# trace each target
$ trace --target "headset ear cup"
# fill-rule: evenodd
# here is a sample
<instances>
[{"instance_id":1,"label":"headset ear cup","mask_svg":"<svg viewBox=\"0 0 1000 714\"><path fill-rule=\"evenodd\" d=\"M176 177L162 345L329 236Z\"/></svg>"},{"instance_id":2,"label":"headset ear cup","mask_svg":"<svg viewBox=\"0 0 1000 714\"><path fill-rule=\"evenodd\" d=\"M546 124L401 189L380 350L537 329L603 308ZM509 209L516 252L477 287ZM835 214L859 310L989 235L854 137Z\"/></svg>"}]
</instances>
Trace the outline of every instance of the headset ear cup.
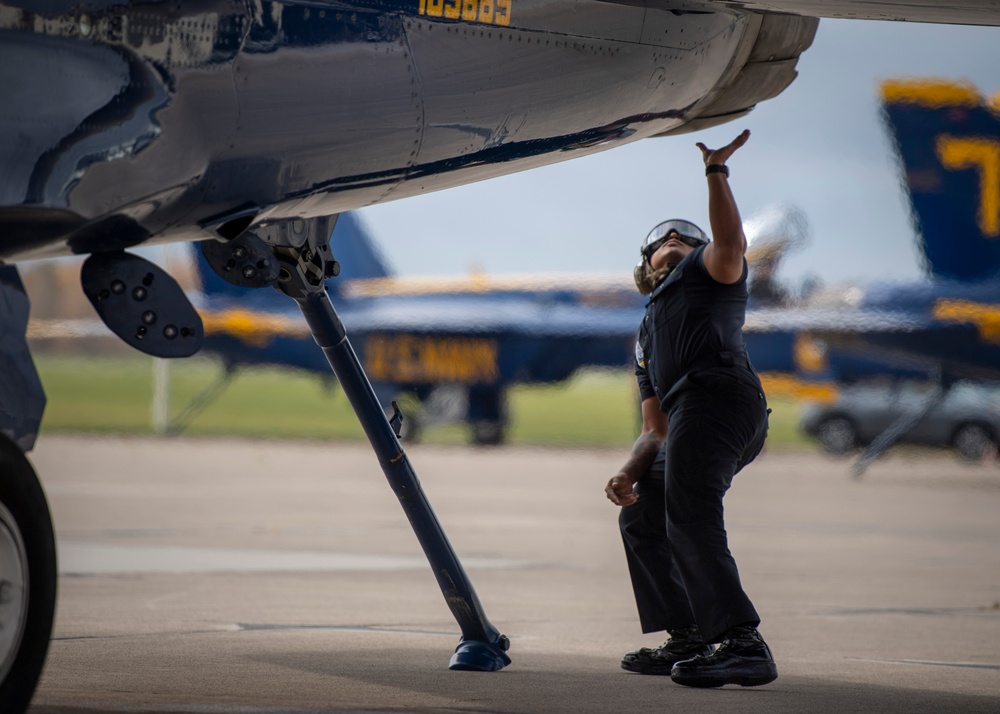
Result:
<instances>
[{"instance_id":1,"label":"headset ear cup","mask_svg":"<svg viewBox=\"0 0 1000 714\"><path fill-rule=\"evenodd\" d=\"M648 260L644 258L635 268L633 274L635 282L640 294L647 295L653 292L663 277L670 272L671 268L662 268L657 270L652 267Z\"/></svg>"},{"instance_id":2,"label":"headset ear cup","mask_svg":"<svg viewBox=\"0 0 1000 714\"><path fill-rule=\"evenodd\" d=\"M667 276L673 270L673 266L666 266L658 270L653 268L647 259L644 258L635 268L633 274L635 282L640 294L645 295L651 294L656 288L665 276Z\"/></svg>"},{"instance_id":3,"label":"headset ear cup","mask_svg":"<svg viewBox=\"0 0 1000 714\"><path fill-rule=\"evenodd\" d=\"M652 287L649 282L648 278L651 267L647 261L643 258L636 266L633 274L635 282L640 294L647 295L652 292Z\"/></svg>"}]
</instances>

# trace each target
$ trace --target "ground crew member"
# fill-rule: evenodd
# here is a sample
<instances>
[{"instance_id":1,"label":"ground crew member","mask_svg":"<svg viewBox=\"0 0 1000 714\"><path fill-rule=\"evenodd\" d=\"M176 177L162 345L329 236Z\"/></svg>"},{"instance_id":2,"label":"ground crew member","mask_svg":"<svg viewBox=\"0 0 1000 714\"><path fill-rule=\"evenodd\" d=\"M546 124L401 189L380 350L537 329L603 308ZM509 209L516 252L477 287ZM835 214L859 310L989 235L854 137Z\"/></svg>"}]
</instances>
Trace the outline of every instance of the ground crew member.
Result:
<instances>
[{"instance_id":1,"label":"ground crew member","mask_svg":"<svg viewBox=\"0 0 1000 714\"><path fill-rule=\"evenodd\" d=\"M735 474L760 453L766 436L768 412L761 384L748 358L742 334L747 298L746 241L739 212L729 186L727 159L750 138L747 130L727 146L712 151L700 143L708 183L710 224L714 240L689 221L675 220L661 223L647 236L635 277L639 290L651 295L636 343L636 370L642 402L642 430L625 465L606 486L606 496L621 509L620 524L643 633L666 630L671 637L659 648L642 648L624 654L622 668L644 674L669 674L676 684L712 688L726 684L753 686L769 683L778 676L770 650L757 631L760 618L741 584L736 564L728 548L722 500Z\"/></svg>"}]
</instances>

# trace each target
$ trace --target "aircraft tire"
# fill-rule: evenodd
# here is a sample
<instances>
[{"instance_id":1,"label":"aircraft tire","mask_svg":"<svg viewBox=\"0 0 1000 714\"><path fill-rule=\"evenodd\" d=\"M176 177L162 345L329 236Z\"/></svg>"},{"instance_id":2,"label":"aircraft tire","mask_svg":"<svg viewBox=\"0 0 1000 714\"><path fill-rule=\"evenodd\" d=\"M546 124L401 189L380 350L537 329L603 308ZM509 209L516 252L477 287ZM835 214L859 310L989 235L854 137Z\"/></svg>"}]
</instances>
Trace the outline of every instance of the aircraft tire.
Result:
<instances>
[{"instance_id":1,"label":"aircraft tire","mask_svg":"<svg viewBox=\"0 0 1000 714\"><path fill-rule=\"evenodd\" d=\"M479 420L471 423L472 440L474 444L484 446L497 446L503 444L505 440L505 424L501 421L495 421Z\"/></svg>"},{"instance_id":2,"label":"aircraft tire","mask_svg":"<svg viewBox=\"0 0 1000 714\"><path fill-rule=\"evenodd\" d=\"M43 491L28 460L17 446L0 435L0 709L6 714L21 714L27 710L43 668L50 640L55 609L57 582L55 540L49 511Z\"/></svg>"},{"instance_id":3,"label":"aircraft tire","mask_svg":"<svg viewBox=\"0 0 1000 714\"><path fill-rule=\"evenodd\" d=\"M966 423L959 427L955 432L952 442L960 458L965 461L974 462L981 461L989 449L996 450L996 443L990 432L985 426L975 423Z\"/></svg>"},{"instance_id":4,"label":"aircraft tire","mask_svg":"<svg viewBox=\"0 0 1000 714\"><path fill-rule=\"evenodd\" d=\"M835 415L824 420L818 427L818 438L825 451L836 456L843 456L849 453L858 443L858 436L854 426L849 419Z\"/></svg>"}]
</instances>

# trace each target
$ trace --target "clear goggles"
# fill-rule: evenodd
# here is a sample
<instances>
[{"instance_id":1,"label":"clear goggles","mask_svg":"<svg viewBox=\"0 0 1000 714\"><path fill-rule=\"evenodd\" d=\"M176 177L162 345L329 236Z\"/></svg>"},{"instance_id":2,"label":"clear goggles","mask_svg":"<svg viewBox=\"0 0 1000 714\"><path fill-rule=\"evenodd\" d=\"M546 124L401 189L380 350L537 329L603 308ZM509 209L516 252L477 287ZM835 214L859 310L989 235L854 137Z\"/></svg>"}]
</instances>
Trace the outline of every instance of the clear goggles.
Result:
<instances>
[{"instance_id":1,"label":"clear goggles","mask_svg":"<svg viewBox=\"0 0 1000 714\"><path fill-rule=\"evenodd\" d=\"M672 219L663 222L654 227L647 236L641 250L642 256L647 259L661 247L671 233L676 233L679 240L694 248L703 245L710 243L710 238L696 225L688 221L680 219Z\"/></svg>"}]
</instances>

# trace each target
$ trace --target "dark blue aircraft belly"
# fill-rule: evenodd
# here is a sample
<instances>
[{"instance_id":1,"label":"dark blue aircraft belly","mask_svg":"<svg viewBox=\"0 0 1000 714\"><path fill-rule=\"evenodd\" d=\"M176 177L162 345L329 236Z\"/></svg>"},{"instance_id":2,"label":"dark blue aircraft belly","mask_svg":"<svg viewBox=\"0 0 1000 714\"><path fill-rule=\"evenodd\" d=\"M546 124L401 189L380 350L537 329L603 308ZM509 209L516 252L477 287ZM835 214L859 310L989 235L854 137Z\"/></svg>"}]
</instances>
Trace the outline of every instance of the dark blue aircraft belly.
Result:
<instances>
[{"instance_id":1,"label":"dark blue aircraft belly","mask_svg":"<svg viewBox=\"0 0 1000 714\"><path fill-rule=\"evenodd\" d=\"M102 11L46 11L61 3L43 2L36 12L15 13L20 2L0 4L0 64L0 94L18 107L17 113L3 111L2 137L18 137L12 162L5 164L0 199L0 223L5 229L0 258L19 255L29 243L37 255L66 251L66 246L47 251L43 242L69 239L72 253L125 248L186 223L193 211L214 211L205 189L219 178L213 172L214 160L234 130L238 109L231 68L249 23L245 4L223 0L205 0L186 4L182 14L175 5L154 4L112 8ZM53 216L65 216L52 236ZM223 207L231 208L231 192Z\"/></svg>"},{"instance_id":2,"label":"dark blue aircraft belly","mask_svg":"<svg viewBox=\"0 0 1000 714\"><path fill-rule=\"evenodd\" d=\"M407 386L423 386L449 383L503 387L512 383L561 381L569 377L582 366L623 368L628 366L631 355L632 340L631 336L611 335L595 336L536 335L508 332L491 332L469 335L450 332L386 332L359 330L350 332L352 343L372 381ZM239 364L288 366L327 374L330 368L322 353L312 340L279 337L260 343L249 344L229 334L211 334L206 337L204 351L222 356L224 361Z\"/></svg>"},{"instance_id":3,"label":"dark blue aircraft belly","mask_svg":"<svg viewBox=\"0 0 1000 714\"><path fill-rule=\"evenodd\" d=\"M520 382L547 382L564 380L582 366L621 367L628 365L636 327L641 317L641 308L600 309L532 297L466 296L459 302L446 297L432 296L425 298L369 300L343 309L343 320L372 380L414 385L452 382L496 386Z\"/></svg>"},{"instance_id":4,"label":"dark blue aircraft belly","mask_svg":"<svg viewBox=\"0 0 1000 714\"><path fill-rule=\"evenodd\" d=\"M602 130L611 138L624 131L650 133L644 122L654 122L661 127L680 124L679 111L700 99L729 61L730 43L718 40L706 53L717 56L721 47L724 61L683 50L666 50L630 39L641 34L644 16L643 9L604 6L604 13L593 11L588 35L566 33L558 8L566 3L539 4L534 30L451 25L410 20L405 21L407 41L412 51L423 97L424 129L419 161L420 165L478 153L507 143L558 139L582 132L597 130L592 139L600 142ZM613 17L629 19L631 32L603 28ZM703 24L729 26L732 17L712 15ZM703 73L704 82L672 82L680 76L698 78Z\"/></svg>"},{"instance_id":5,"label":"dark blue aircraft belly","mask_svg":"<svg viewBox=\"0 0 1000 714\"><path fill-rule=\"evenodd\" d=\"M356 189L355 199L363 204L375 203L402 175L407 162L412 162L420 142L420 96L399 17L371 12L344 12L284 4L267 4L281 19L280 28L271 28L269 37L260 29L247 45L236 64L236 84L239 92L240 116L233 149L234 163L268 155L273 165L264 193L253 200L263 207L293 194L307 195L325 181L330 189Z\"/></svg>"},{"instance_id":6,"label":"dark blue aircraft belly","mask_svg":"<svg viewBox=\"0 0 1000 714\"><path fill-rule=\"evenodd\" d=\"M983 337L976 327L964 325L947 326L939 325L930 325L923 329L906 332L863 333L856 338L858 344L870 354L884 357L901 366L914 368L921 367L929 371L941 369L946 377L988 380L1000 380L1000 343Z\"/></svg>"},{"instance_id":7,"label":"dark blue aircraft belly","mask_svg":"<svg viewBox=\"0 0 1000 714\"><path fill-rule=\"evenodd\" d=\"M460 301L449 295L341 299L338 309L354 347L372 381L402 387L430 386L447 383L499 387L519 382L547 382L563 380L583 366L626 368L631 358L636 326L641 318L640 301L610 309L576 304L570 296L529 295L463 295ZM225 331L207 330L204 349L233 362L256 364L284 364L326 373L329 367L313 340L304 334L298 339L253 335L241 342Z\"/></svg>"},{"instance_id":8,"label":"dark blue aircraft belly","mask_svg":"<svg viewBox=\"0 0 1000 714\"><path fill-rule=\"evenodd\" d=\"M24 33L2 32L0 36L0 70L3 81L3 110L0 114L0 135L7 137L16 136L17 140L0 142L0 165L4 170L4 180L0 182L0 202L6 206L28 202L39 203L46 199L55 205L59 196L31 196L38 193L37 183L46 169L43 155L85 124L87 118L102 108L127 87L129 76L127 64L121 54L106 46L90 45L55 37L36 37ZM24 82L15 80L30 71L36 81ZM27 126L32 126L30 135L21 134ZM76 66L77 73L66 72L69 66Z\"/></svg>"},{"instance_id":9,"label":"dark blue aircraft belly","mask_svg":"<svg viewBox=\"0 0 1000 714\"><path fill-rule=\"evenodd\" d=\"M3 112L0 136L18 138L0 148L6 173L0 193L1 258L20 259L69 252L106 251L148 241L206 238L212 223L238 211L260 210L259 220L322 215L515 171L673 129L683 123L683 112L708 94L729 66L748 22L736 11L679 15L613 3L559 0L516 2L478 0L474 20L460 20L471 4L414 0L247 4L226 0L200 0L80 6L58 0L0 0L0 96L17 110Z\"/></svg>"},{"instance_id":10,"label":"dark blue aircraft belly","mask_svg":"<svg viewBox=\"0 0 1000 714\"><path fill-rule=\"evenodd\" d=\"M758 372L768 372L795 373L799 368L795 360L794 342L796 337L795 332L783 331L744 331L744 337L745 345L751 361Z\"/></svg>"},{"instance_id":11,"label":"dark blue aircraft belly","mask_svg":"<svg viewBox=\"0 0 1000 714\"><path fill-rule=\"evenodd\" d=\"M343 42L302 48L289 41L266 55L254 56L250 44L238 64L252 70L238 87L260 83L256 96L241 91L241 137L261 142L261 151L279 144L296 156L284 176L283 195L302 199L267 211L261 217L325 215L394 198L422 193L552 162L552 152L590 153L605 144L665 131L682 123L681 112L706 94L726 68L743 29L728 12L700 17L702 38L709 26L712 42L697 48L668 49L636 43L644 22L644 10L599 3L587 13L589 27L573 21L579 34L568 34L558 10L570 7L562 1L529 4L524 31L519 18L506 27L477 23L430 21L405 12L398 15L359 11L351 14L356 32L343 32ZM283 28L302 22L302 6L280 5ZM304 93L309 99L301 117L285 118L285 107L300 103ZM620 18L628 17L632 30L622 31ZM339 13L329 12L324 21L338 23ZM317 22L313 6L309 23Z\"/></svg>"}]
</instances>

